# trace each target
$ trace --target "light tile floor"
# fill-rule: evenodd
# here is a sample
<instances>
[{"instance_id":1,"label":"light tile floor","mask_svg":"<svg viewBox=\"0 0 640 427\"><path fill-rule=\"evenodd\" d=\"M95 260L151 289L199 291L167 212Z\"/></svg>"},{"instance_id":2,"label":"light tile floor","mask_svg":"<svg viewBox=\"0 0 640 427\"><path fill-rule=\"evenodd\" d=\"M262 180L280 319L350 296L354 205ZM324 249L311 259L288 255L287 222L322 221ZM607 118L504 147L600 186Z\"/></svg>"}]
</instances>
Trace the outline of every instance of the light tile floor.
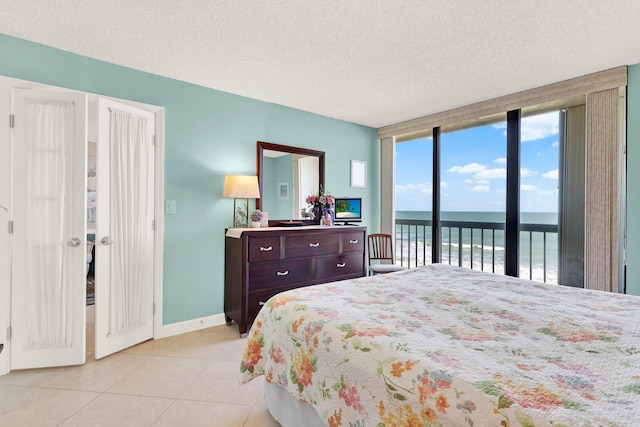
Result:
<instances>
[{"instance_id":1,"label":"light tile floor","mask_svg":"<svg viewBox=\"0 0 640 427\"><path fill-rule=\"evenodd\" d=\"M16 371L0 377L0 427L17 426L177 426L274 427L278 426L265 407L263 393L264 383L263 376L244 385L238 382L240 360L245 340L239 337L237 326L220 326L181 335L149 341L97 361L93 358L93 306L89 306L87 312L87 361L83 366Z\"/></svg>"}]
</instances>

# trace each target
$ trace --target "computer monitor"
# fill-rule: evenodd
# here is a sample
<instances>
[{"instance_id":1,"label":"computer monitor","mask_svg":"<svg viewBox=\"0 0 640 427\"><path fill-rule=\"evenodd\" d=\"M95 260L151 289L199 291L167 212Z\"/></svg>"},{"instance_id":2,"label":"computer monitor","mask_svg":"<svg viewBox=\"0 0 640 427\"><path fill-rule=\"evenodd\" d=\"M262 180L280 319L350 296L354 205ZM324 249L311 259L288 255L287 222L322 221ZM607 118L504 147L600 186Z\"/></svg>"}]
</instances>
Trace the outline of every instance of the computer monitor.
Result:
<instances>
[{"instance_id":1,"label":"computer monitor","mask_svg":"<svg viewBox=\"0 0 640 427\"><path fill-rule=\"evenodd\" d=\"M362 199L355 197L335 197L335 221L343 223L346 225L362 221Z\"/></svg>"}]
</instances>

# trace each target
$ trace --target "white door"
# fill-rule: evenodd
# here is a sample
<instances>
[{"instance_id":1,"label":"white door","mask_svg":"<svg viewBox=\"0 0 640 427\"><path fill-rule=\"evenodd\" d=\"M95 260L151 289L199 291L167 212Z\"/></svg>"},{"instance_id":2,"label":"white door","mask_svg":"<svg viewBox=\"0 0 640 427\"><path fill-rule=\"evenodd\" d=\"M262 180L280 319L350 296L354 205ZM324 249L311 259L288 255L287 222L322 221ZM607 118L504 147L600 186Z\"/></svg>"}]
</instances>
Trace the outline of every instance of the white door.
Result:
<instances>
[{"instance_id":1,"label":"white door","mask_svg":"<svg viewBox=\"0 0 640 427\"><path fill-rule=\"evenodd\" d=\"M154 152L153 137L155 126L155 117L153 113L109 100L100 98L98 107L99 125L96 172L97 180L97 195L95 283L95 359L103 357L153 337L154 209Z\"/></svg>"},{"instance_id":2,"label":"white door","mask_svg":"<svg viewBox=\"0 0 640 427\"><path fill-rule=\"evenodd\" d=\"M80 364L85 362L85 305L86 283L85 275L86 209L86 147L87 141L86 112L87 98L85 94L48 92L36 90L14 90L12 94L14 120L13 139L13 157L12 209L13 233L12 238L11 369L19 369Z\"/></svg>"}]
</instances>

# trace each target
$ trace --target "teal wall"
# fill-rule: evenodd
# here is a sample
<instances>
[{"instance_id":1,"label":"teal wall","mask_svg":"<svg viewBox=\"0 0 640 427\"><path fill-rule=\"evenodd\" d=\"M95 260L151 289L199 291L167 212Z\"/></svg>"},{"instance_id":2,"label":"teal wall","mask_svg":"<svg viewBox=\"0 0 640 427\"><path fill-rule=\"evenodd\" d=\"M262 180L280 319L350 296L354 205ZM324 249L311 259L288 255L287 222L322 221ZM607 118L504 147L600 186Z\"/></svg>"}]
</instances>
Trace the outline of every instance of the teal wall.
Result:
<instances>
[{"instance_id":1,"label":"teal wall","mask_svg":"<svg viewBox=\"0 0 640 427\"><path fill-rule=\"evenodd\" d=\"M165 199L177 200L177 215L165 215L163 320L165 324L223 313L224 249L224 229L232 223L233 200L221 197L224 177L228 174L255 174L256 141L261 140L281 144L326 151L326 188L334 194L360 196L364 198L365 223L373 230L379 230L380 156L375 129L230 94L84 57L0 34L0 75L22 79L165 107ZM366 189L350 188L350 158L368 162L368 185Z\"/></svg>"},{"instance_id":2,"label":"teal wall","mask_svg":"<svg viewBox=\"0 0 640 427\"><path fill-rule=\"evenodd\" d=\"M627 293L640 296L640 186L637 185L640 181L640 149L640 64L628 67L627 110L627 237Z\"/></svg>"}]
</instances>

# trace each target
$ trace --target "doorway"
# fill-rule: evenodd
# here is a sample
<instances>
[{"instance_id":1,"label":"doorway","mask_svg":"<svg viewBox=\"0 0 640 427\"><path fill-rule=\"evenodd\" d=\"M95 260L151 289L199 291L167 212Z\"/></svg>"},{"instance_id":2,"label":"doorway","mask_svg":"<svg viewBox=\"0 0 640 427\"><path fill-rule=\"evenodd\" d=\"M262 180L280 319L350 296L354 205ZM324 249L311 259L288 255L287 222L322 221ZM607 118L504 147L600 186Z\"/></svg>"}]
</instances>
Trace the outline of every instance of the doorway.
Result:
<instances>
[{"instance_id":1,"label":"doorway","mask_svg":"<svg viewBox=\"0 0 640 427\"><path fill-rule=\"evenodd\" d=\"M0 356L0 375L14 369L84 363L85 354L89 344L85 339L86 299L87 258L84 249L88 234L86 208L87 185L86 149L87 145L86 124L82 124L80 133L73 138L72 157L82 157L82 167L70 166L78 162L67 159L63 163L71 173L62 185L51 178L51 169L43 164L31 165L31 173L20 175L22 163L27 156L22 153L20 159L16 159L19 149L11 150L11 176L12 188L10 202L6 212L15 227L10 238L10 255L12 265L19 264L21 268L14 268L10 278L13 285L10 289L4 284L10 281L0 280L0 299L10 302L11 319L0 317L0 328L9 321L8 339ZM145 340L153 337L153 327L154 285L161 285L162 257L158 257L157 250L162 244L162 234L151 235L150 244L140 245L140 239L132 243L124 237L121 231L116 231L120 239L114 241L109 226L127 220L130 216L125 203L120 203L120 209L110 210L107 203L103 203L106 213L105 227L101 230L103 239L92 251L94 255L96 281L100 281L99 258L103 257L105 282L104 310L102 325L107 332L103 336L97 335L99 341L114 341L113 337L120 336L116 345L105 346L104 355L120 349L117 345L133 345L131 339L122 339L121 335L132 335L137 339ZM145 207L147 211L148 229L153 231L153 217L162 213L162 199L161 188L155 188L154 183L162 174L162 168L154 170L158 158L154 159L153 153L163 140L156 130L161 125L163 110L154 106L155 111L150 113L138 108L139 115L150 117L152 121L138 127L138 132L142 126L149 132L143 137L148 142L146 149L152 152L146 152L138 146L133 146L130 152L109 150L109 140L103 145L107 150L104 158L128 156L137 157L146 170L150 185L143 188L147 194ZM37 106L46 109L55 104L55 109L65 108L73 113L64 115L67 125L78 125L82 120L81 116L87 117L87 94L56 88L46 87L56 92L50 98L45 92L14 91L14 101L30 98L42 100L46 98L45 107ZM29 242L38 239L39 254L46 260L46 266L55 265L58 273L53 275L57 281L52 287L56 291L42 296L42 289L35 290L39 298L30 298L27 292L23 292L14 284L35 283L25 276L35 272L35 276L49 276L33 266L27 259L24 242ZM117 260L127 259L142 246L147 250L146 276L151 278L146 292L126 296L126 285L114 288L111 284L124 275L142 277L138 267L133 273L127 271L126 266ZM109 99L99 99L94 95L88 96L111 106L104 124L111 129L111 135L129 126L132 115L129 105ZM68 220L51 224L35 216L44 211L34 204L41 203L38 199L69 199L69 205L61 209L55 204L52 210ZM108 304L109 300L114 301L114 295L137 299L137 307L146 306L144 320L131 319L131 307L125 309L118 304ZM38 167L42 172L41 183L51 181L50 189L63 188L67 197L62 197L57 193L36 192L33 188L33 175L38 175ZM102 185L110 205L118 204L123 196L116 191L108 192L110 186L117 190L108 179ZM24 227L19 224L19 213L32 216L33 222L44 228ZM66 157L65 149L56 150L46 146L38 148L54 157ZM47 227L57 229L58 233L51 242L40 238L46 234ZM33 83L13 81L11 87L39 86ZM137 326L136 322L144 324L145 335L131 332ZM29 207L20 200L20 194L29 194L31 199ZM23 353L34 354L37 347L41 356L25 357ZM29 310L30 316L19 315L24 307ZM28 229L32 231L28 238L19 234ZM113 128L114 117L119 114L121 119ZM71 237L64 235L70 228L74 230ZM51 356L61 349L64 356ZM0 236L0 251L6 248ZM120 215L120 219L109 219L109 215ZM0 151L7 152L7 146L0 146ZM102 164L103 173L111 168ZM50 327L59 322L52 334ZM154 273L160 280L154 284ZM160 123L152 123L158 115ZM21 192L17 191L18 187L28 189ZM57 105L59 98L63 98L62 104ZM7 273L0 267L1 276ZM7 188L0 188L1 196ZM149 233L145 229L142 233L148 237ZM72 127L64 127L63 133ZM136 206L136 212L140 213L140 207ZM138 190L143 189L138 181ZM0 205L5 201L0 196ZM27 131L27 127L21 127L22 131ZM131 181L131 177L126 177L125 181ZM154 142L153 133L158 135ZM111 174L105 173L105 179ZM21 286L28 290L30 286ZM20 120L25 120L21 114ZM108 268L110 264L116 267ZM14 128L13 133L19 132ZM111 137L107 131L107 138ZM101 233L94 236L101 237Z\"/></svg>"}]
</instances>

